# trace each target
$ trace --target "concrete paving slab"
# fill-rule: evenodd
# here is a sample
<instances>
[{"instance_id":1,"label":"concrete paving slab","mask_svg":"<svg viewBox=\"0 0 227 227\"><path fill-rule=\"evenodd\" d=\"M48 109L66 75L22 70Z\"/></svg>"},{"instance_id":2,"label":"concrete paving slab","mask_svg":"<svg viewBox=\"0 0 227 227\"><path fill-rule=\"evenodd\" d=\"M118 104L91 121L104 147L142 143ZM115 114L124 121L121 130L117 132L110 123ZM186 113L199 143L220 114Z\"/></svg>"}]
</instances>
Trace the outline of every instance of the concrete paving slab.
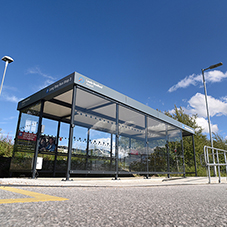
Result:
<instances>
[{"instance_id":1,"label":"concrete paving slab","mask_svg":"<svg viewBox=\"0 0 227 227\"><path fill-rule=\"evenodd\" d=\"M208 177L188 177L184 178L174 177L170 178L158 177L152 177L148 179L144 179L143 177L136 177L132 178L126 177L122 177L115 181L113 178L72 178L68 181L62 178L40 178L36 179L24 178L0 178L0 186L28 186L51 187L145 187L160 186L183 185L191 185L208 184ZM218 184L218 177L211 177L211 184ZM222 185L227 183L226 178L222 177L221 180Z\"/></svg>"}]
</instances>

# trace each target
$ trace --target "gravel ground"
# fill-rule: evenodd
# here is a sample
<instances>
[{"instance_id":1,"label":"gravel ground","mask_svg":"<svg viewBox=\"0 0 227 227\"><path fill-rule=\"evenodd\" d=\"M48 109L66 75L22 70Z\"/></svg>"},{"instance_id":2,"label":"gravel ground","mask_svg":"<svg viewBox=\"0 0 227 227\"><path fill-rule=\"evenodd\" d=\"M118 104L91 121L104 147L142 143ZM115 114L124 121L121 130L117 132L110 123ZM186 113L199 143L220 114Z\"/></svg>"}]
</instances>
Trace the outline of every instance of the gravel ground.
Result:
<instances>
[{"instance_id":1,"label":"gravel ground","mask_svg":"<svg viewBox=\"0 0 227 227\"><path fill-rule=\"evenodd\" d=\"M0 204L0 226L97 226L192 226L227 226L227 184L216 184L214 185L196 185L149 187L70 187L19 187L22 189L60 197L68 198L70 200L64 201L4 204ZM24 198L25 196L2 190L0 190L0 199L19 198Z\"/></svg>"}]
</instances>

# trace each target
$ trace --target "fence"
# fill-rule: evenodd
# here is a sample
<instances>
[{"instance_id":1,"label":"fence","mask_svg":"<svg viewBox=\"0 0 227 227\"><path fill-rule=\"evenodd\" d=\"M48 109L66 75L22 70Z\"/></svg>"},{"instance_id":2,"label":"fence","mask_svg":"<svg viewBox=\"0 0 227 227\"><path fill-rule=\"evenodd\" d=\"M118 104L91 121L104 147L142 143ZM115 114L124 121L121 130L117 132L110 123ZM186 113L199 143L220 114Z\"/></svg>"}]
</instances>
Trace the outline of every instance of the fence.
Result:
<instances>
[{"instance_id":1,"label":"fence","mask_svg":"<svg viewBox=\"0 0 227 227\"><path fill-rule=\"evenodd\" d=\"M227 176L227 160L226 155L227 151L225 150L220 149L212 147L206 146L204 146L204 154L205 164L207 168L208 176L209 180L208 183L212 182L211 181L211 171L210 167L214 167L214 175L217 176L217 168L218 170L219 183L221 183L221 167L225 167L225 171Z\"/></svg>"}]
</instances>

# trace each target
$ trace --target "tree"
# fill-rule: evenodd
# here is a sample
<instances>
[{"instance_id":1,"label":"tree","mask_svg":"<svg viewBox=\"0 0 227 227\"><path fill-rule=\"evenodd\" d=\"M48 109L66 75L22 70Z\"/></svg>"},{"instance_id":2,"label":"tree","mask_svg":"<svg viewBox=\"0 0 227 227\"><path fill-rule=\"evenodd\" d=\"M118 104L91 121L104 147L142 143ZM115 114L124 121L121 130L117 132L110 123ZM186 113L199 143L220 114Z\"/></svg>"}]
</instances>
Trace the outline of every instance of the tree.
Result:
<instances>
[{"instance_id":1,"label":"tree","mask_svg":"<svg viewBox=\"0 0 227 227\"><path fill-rule=\"evenodd\" d=\"M197 125L196 121L197 115L190 115L185 113L182 107L178 108L175 105L173 114L167 111L163 112L168 116L171 117L176 120L182 123L191 127L195 130L194 140L195 144L196 162L197 165L198 175L205 175L206 173L204 166L201 165L200 160L204 160L203 151L203 149L205 145L209 145L209 141L207 139L206 135L202 134L202 127ZM194 172L194 156L191 137L187 136L183 137L184 153L185 160L186 172Z\"/></svg>"},{"instance_id":2,"label":"tree","mask_svg":"<svg viewBox=\"0 0 227 227\"><path fill-rule=\"evenodd\" d=\"M12 157L13 148L12 139L8 136L4 137L6 136L3 136L2 132L1 134L2 129L0 127L0 157Z\"/></svg>"},{"instance_id":3,"label":"tree","mask_svg":"<svg viewBox=\"0 0 227 227\"><path fill-rule=\"evenodd\" d=\"M227 143L226 139L225 139L220 135L217 133L213 133L213 143L215 148L224 149L222 150L227 150L227 146L226 142Z\"/></svg>"}]
</instances>

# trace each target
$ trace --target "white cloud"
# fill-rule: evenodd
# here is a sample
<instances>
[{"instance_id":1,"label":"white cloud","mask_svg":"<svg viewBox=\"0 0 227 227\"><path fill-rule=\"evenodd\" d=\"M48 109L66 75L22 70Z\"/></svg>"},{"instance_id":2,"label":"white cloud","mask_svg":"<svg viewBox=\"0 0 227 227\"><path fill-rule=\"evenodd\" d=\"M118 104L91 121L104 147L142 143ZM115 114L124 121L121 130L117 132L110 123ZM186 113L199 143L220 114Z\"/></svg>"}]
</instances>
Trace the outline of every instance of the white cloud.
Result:
<instances>
[{"instance_id":1,"label":"white cloud","mask_svg":"<svg viewBox=\"0 0 227 227\"><path fill-rule=\"evenodd\" d=\"M196 114L201 117L207 117L207 113L205 103L205 97L204 95L200 93L196 93L188 102L189 104L188 108L185 110L187 113ZM227 103L222 101L218 99L213 98L212 96L209 96L207 97L208 101L209 112L211 117L216 116L227 115Z\"/></svg>"},{"instance_id":2,"label":"white cloud","mask_svg":"<svg viewBox=\"0 0 227 227\"><path fill-rule=\"evenodd\" d=\"M18 103L20 100L20 99L13 95L11 96L7 96L5 97L7 101Z\"/></svg>"},{"instance_id":3,"label":"white cloud","mask_svg":"<svg viewBox=\"0 0 227 227\"><path fill-rule=\"evenodd\" d=\"M48 79L46 80L45 80L43 84L41 84L38 88L38 90L40 90L46 87L55 82L55 81Z\"/></svg>"},{"instance_id":4,"label":"white cloud","mask_svg":"<svg viewBox=\"0 0 227 227\"><path fill-rule=\"evenodd\" d=\"M188 104L187 108L183 108L184 112L188 114L197 114L198 116L197 120L197 124L202 127L204 132L207 133L209 132L208 125L208 123L206 119L207 118L207 114L205 102L205 95L204 95L200 93L196 93L188 102ZM227 115L227 96L217 99L211 96L207 96L208 102L208 104L210 117L218 116ZM202 82L202 74L197 75L193 74L191 75L186 77L170 88L169 88L168 92L172 92L177 90L179 88L185 88L191 85L195 86ZM227 72L224 73L220 71L216 70L212 71L209 71L204 73L206 83L207 82L213 83L220 82L224 79L227 78ZM212 132L218 132L218 128L217 124L212 125L211 123Z\"/></svg>"},{"instance_id":5,"label":"white cloud","mask_svg":"<svg viewBox=\"0 0 227 227\"><path fill-rule=\"evenodd\" d=\"M167 112L171 113L169 114L174 114L175 113L175 109L173 109Z\"/></svg>"},{"instance_id":6,"label":"white cloud","mask_svg":"<svg viewBox=\"0 0 227 227\"><path fill-rule=\"evenodd\" d=\"M168 92L172 92L177 90L179 88L185 88L192 84L193 85L195 86L196 85L199 78L199 76L194 74L191 75L186 77L180 81L175 85L170 88L169 88ZM201 81L201 78L200 79Z\"/></svg>"},{"instance_id":7,"label":"white cloud","mask_svg":"<svg viewBox=\"0 0 227 227\"><path fill-rule=\"evenodd\" d=\"M5 90L18 91L18 88L5 85L3 86L4 90L7 89Z\"/></svg>"},{"instance_id":8,"label":"white cloud","mask_svg":"<svg viewBox=\"0 0 227 227\"><path fill-rule=\"evenodd\" d=\"M26 74L37 74L42 76L51 80L55 80L55 78L46 74L41 71L39 67L33 67L35 68L30 68L28 69Z\"/></svg>"},{"instance_id":9,"label":"white cloud","mask_svg":"<svg viewBox=\"0 0 227 227\"><path fill-rule=\"evenodd\" d=\"M184 112L189 115L193 114L197 114L198 115L197 120L196 119L197 124L203 128L203 132L208 133L209 131L207 117L207 112L205 102L205 95L204 95L200 93L196 93L188 102L188 104L187 108L183 107ZM210 117L218 116L227 115L227 97L222 97L221 99L217 99L211 96L208 96L208 104ZM216 124L211 125L212 132L218 132L218 125Z\"/></svg>"},{"instance_id":10,"label":"white cloud","mask_svg":"<svg viewBox=\"0 0 227 227\"><path fill-rule=\"evenodd\" d=\"M224 102L227 103L227 96L223 97L219 98Z\"/></svg>"},{"instance_id":11,"label":"white cloud","mask_svg":"<svg viewBox=\"0 0 227 227\"><path fill-rule=\"evenodd\" d=\"M202 82L202 74L197 75L193 74L188 76L187 76L176 84L169 88L168 92L172 92L177 90L179 88L185 88L191 85L197 86L196 85L200 82ZM222 72L218 70L214 70L214 71L205 72L204 74L206 83L207 82L212 82L210 83L220 82L225 78L227 78L227 72L225 73Z\"/></svg>"},{"instance_id":12,"label":"white cloud","mask_svg":"<svg viewBox=\"0 0 227 227\"><path fill-rule=\"evenodd\" d=\"M5 93L2 93L2 96L3 100L10 102L17 103L21 100L23 99L17 97L13 95L9 95Z\"/></svg>"},{"instance_id":13,"label":"white cloud","mask_svg":"<svg viewBox=\"0 0 227 227\"><path fill-rule=\"evenodd\" d=\"M14 91L18 91L18 89L14 87L8 86L3 86L2 92L0 97L1 99L1 100L10 102L17 103L22 99L15 96L16 95L13 95L9 94L13 91L16 92Z\"/></svg>"},{"instance_id":14,"label":"white cloud","mask_svg":"<svg viewBox=\"0 0 227 227\"><path fill-rule=\"evenodd\" d=\"M203 132L208 133L209 133L208 121L204 118L202 117L198 117L196 120L196 122L198 125L202 127L203 131ZM211 124L211 131L215 133L219 132L218 131L218 127L217 124Z\"/></svg>"},{"instance_id":15,"label":"white cloud","mask_svg":"<svg viewBox=\"0 0 227 227\"><path fill-rule=\"evenodd\" d=\"M35 67L33 68L29 68L26 73L27 74L37 74L47 79L38 87L38 90L40 90L55 82L56 78L55 78L44 73L43 73L39 67Z\"/></svg>"},{"instance_id":16,"label":"white cloud","mask_svg":"<svg viewBox=\"0 0 227 227\"><path fill-rule=\"evenodd\" d=\"M227 72L224 73L218 70L214 70L214 71L205 72L205 78L206 82L210 82L214 83L216 82L220 82L225 78L227 77Z\"/></svg>"}]
</instances>

